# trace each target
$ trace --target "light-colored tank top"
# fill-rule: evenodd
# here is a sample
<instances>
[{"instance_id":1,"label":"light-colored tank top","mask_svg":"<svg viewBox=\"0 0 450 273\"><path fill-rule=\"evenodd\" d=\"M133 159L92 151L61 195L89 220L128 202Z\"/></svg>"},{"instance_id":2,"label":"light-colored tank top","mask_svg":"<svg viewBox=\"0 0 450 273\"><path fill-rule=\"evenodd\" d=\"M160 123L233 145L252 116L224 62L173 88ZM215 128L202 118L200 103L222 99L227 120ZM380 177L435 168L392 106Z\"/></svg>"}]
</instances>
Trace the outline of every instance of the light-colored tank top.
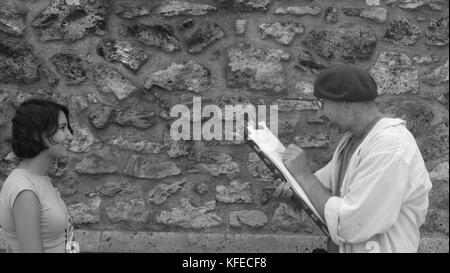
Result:
<instances>
[{"instance_id":1,"label":"light-colored tank top","mask_svg":"<svg viewBox=\"0 0 450 273\"><path fill-rule=\"evenodd\" d=\"M65 252L65 248L66 236L65 232L68 222L68 215L66 206L64 202L57 191L53 186L49 177L34 174L24 169L14 169L6 179L0 192L0 225L3 230L3 236L9 247L12 252L20 252L20 248L15 225L13 211L12 211L15 200L19 193L25 190L29 190L35 193L41 205L41 231L44 248L44 252Z\"/></svg>"}]
</instances>

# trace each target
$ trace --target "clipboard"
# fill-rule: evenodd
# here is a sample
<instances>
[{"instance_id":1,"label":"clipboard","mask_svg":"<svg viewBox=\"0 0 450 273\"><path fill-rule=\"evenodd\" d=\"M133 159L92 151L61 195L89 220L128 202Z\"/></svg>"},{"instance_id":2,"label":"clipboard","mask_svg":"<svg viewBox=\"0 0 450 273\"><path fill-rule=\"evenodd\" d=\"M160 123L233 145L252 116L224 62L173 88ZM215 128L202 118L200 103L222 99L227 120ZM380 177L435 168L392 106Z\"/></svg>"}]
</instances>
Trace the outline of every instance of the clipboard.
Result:
<instances>
[{"instance_id":1,"label":"clipboard","mask_svg":"<svg viewBox=\"0 0 450 273\"><path fill-rule=\"evenodd\" d=\"M286 167L282 161L281 154L285 150L284 146L273 133L269 130L264 121L258 123L256 128L256 124L252 119L248 119L247 113L244 117L244 138L246 142L272 172L276 178L289 183L294 193L292 197L293 201L304 210L307 214L328 238L331 238L325 222L315 208L306 194Z\"/></svg>"}]
</instances>

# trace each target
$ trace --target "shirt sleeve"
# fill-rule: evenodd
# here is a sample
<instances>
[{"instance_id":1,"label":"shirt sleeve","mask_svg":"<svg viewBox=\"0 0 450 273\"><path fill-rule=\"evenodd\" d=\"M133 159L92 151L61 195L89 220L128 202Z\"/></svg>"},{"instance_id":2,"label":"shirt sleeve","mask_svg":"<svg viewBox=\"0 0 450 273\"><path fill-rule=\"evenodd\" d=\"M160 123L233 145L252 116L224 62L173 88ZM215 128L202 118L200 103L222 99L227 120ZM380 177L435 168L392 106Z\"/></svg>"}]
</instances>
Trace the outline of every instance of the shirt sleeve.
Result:
<instances>
[{"instance_id":1,"label":"shirt sleeve","mask_svg":"<svg viewBox=\"0 0 450 273\"><path fill-rule=\"evenodd\" d=\"M23 191L28 190L34 193L39 200L40 201L38 193L36 189L32 183L28 178L24 177L20 176L22 177L18 177L12 181L11 182L9 186L8 193L8 207L12 210L16 199L19 194Z\"/></svg>"},{"instance_id":2,"label":"shirt sleeve","mask_svg":"<svg viewBox=\"0 0 450 273\"><path fill-rule=\"evenodd\" d=\"M332 167L331 160L329 163L322 168L316 171L314 174L316 176L323 186L330 190L331 190L332 186L331 185L331 177Z\"/></svg>"},{"instance_id":3,"label":"shirt sleeve","mask_svg":"<svg viewBox=\"0 0 450 273\"><path fill-rule=\"evenodd\" d=\"M403 200L408 179L408 166L397 153L385 151L383 152L373 153L362 160L356 170L354 179L353 179L348 191L343 198L334 196L329 199L325 205L324 211L326 223L333 241L337 244L348 243L358 243L365 242L376 234L385 232L396 222Z\"/></svg>"}]
</instances>

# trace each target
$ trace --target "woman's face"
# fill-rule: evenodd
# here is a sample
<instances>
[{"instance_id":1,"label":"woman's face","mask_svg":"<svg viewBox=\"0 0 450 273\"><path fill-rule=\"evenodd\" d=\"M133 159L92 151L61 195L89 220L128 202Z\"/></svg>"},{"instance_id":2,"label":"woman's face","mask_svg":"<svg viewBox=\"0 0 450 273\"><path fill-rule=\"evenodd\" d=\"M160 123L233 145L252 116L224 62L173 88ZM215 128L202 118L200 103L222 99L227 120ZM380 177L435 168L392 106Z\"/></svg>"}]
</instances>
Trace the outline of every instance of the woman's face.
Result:
<instances>
[{"instance_id":1,"label":"woman's face","mask_svg":"<svg viewBox=\"0 0 450 273\"><path fill-rule=\"evenodd\" d=\"M72 134L68 128L68 122L66 117L64 113L60 110L58 118L58 125L56 133L49 138L53 141L47 140L44 136L44 141L49 148L45 151L53 158L62 158L67 157L69 145L73 138Z\"/></svg>"}]
</instances>

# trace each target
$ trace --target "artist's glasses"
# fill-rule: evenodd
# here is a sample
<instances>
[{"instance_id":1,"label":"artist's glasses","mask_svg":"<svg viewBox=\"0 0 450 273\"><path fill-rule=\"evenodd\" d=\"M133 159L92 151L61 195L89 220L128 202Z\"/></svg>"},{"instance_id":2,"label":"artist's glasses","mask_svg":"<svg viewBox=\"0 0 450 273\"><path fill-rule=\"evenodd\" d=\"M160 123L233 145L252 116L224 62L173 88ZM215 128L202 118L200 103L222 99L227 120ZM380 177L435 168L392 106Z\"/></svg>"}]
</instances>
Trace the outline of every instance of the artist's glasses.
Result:
<instances>
[{"instance_id":1,"label":"artist's glasses","mask_svg":"<svg viewBox=\"0 0 450 273\"><path fill-rule=\"evenodd\" d=\"M323 108L323 100L321 99L316 99L318 100L314 100L313 102L321 111Z\"/></svg>"}]
</instances>

